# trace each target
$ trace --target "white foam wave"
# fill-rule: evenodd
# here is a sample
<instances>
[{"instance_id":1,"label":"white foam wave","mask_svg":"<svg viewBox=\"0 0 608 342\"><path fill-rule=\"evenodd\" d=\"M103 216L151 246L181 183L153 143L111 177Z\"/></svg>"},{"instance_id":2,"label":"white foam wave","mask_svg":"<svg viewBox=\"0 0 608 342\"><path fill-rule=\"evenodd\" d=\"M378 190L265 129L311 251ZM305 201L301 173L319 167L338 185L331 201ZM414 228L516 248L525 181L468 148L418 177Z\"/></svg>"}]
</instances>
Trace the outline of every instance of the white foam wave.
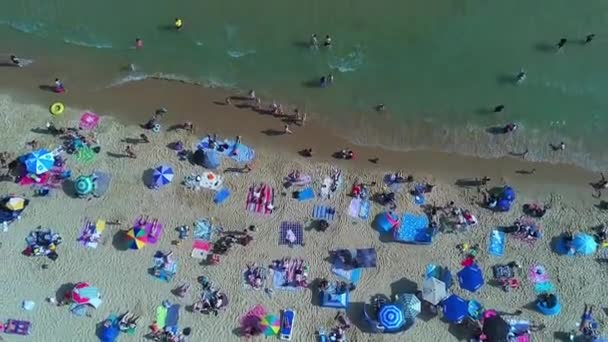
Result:
<instances>
[{"instance_id":1,"label":"white foam wave","mask_svg":"<svg viewBox=\"0 0 608 342\"><path fill-rule=\"evenodd\" d=\"M77 40L68 38L64 38L63 41L64 43L84 47L100 49L109 49L113 48L112 44L108 43L93 43L80 40Z\"/></svg>"},{"instance_id":2,"label":"white foam wave","mask_svg":"<svg viewBox=\"0 0 608 342\"><path fill-rule=\"evenodd\" d=\"M357 49L353 51L342 57L338 56L335 56L329 60L328 65L331 69L336 70L342 73L353 72L357 70L364 62L364 57L361 49Z\"/></svg>"},{"instance_id":3,"label":"white foam wave","mask_svg":"<svg viewBox=\"0 0 608 342\"><path fill-rule=\"evenodd\" d=\"M252 49L246 50L241 51L241 50L230 49L226 51L229 56L233 58L241 58L246 56L251 55L256 53L256 50Z\"/></svg>"}]
</instances>

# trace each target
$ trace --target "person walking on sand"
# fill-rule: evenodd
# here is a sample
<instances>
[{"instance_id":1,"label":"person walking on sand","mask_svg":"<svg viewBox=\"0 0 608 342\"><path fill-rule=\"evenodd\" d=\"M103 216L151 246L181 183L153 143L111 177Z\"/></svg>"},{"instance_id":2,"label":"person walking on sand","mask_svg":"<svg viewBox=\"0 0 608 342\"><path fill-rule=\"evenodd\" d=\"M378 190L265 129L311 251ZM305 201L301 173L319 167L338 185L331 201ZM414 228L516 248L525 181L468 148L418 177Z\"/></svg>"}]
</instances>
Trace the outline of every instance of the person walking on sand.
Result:
<instances>
[{"instance_id":1,"label":"person walking on sand","mask_svg":"<svg viewBox=\"0 0 608 342\"><path fill-rule=\"evenodd\" d=\"M133 159L137 158L137 157L131 145L127 145L125 149L125 152L128 157Z\"/></svg>"},{"instance_id":2,"label":"person walking on sand","mask_svg":"<svg viewBox=\"0 0 608 342\"><path fill-rule=\"evenodd\" d=\"M293 133L290 129L288 124L285 124L284 129L284 134L291 134Z\"/></svg>"},{"instance_id":3,"label":"person walking on sand","mask_svg":"<svg viewBox=\"0 0 608 342\"><path fill-rule=\"evenodd\" d=\"M595 34L591 33L593 34L588 34L585 38L585 42L583 43L587 44L591 42L595 37Z\"/></svg>"},{"instance_id":4,"label":"person walking on sand","mask_svg":"<svg viewBox=\"0 0 608 342\"><path fill-rule=\"evenodd\" d=\"M332 44L332 40L329 34L328 35L327 34L324 42L324 46L327 48L330 48Z\"/></svg>"}]
</instances>

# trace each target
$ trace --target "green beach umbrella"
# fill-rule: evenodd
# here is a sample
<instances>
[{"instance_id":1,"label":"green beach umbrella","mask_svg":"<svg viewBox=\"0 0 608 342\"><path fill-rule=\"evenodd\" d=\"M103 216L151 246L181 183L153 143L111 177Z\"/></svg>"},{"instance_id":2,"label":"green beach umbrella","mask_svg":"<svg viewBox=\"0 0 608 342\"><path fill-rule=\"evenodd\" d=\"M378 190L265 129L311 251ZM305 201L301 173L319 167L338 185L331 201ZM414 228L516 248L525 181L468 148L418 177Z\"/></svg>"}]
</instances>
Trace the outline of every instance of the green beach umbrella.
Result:
<instances>
[{"instance_id":1,"label":"green beach umbrella","mask_svg":"<svg viewBox=\"0 0 608 342\"><path fill-rule=\"evenodd\" d=\"M80 196L85 196L91 194L93 190L94 186L92 178L88 176L80 176L76 179L75 183L75 187L76 193Z\"/></svg>"}]
</instances>

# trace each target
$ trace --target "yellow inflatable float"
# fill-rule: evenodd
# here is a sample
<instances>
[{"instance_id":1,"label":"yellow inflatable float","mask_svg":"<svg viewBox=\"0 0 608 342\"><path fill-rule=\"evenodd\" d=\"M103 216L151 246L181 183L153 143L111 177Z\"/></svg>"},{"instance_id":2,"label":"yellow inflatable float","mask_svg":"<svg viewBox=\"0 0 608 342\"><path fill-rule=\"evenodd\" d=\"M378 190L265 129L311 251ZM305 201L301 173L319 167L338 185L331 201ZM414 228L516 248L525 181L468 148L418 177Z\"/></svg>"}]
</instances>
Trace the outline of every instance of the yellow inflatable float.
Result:
<instances>
[{"instance_id":1,"label":"yellow inflatable float","mask_svg":"<svg viewBox=\"0 0 608 342\"><path fill-rule=\"evenodd\" d=\"M55 103L53 103L50 107L50 111L52 115L56 116L61 115L64 111L65 107L63 103L57 102Z\"/></svg>"}]
</instances>

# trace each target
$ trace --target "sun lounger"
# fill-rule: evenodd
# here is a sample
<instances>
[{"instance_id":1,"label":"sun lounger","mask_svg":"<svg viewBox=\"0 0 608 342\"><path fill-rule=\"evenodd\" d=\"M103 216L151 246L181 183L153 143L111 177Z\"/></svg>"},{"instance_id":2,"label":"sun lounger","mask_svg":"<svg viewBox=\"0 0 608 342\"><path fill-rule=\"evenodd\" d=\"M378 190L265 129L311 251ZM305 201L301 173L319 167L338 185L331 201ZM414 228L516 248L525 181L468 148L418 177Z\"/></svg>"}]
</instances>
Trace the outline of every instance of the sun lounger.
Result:
<instances>
[{"instance_id":1,"label":"sun lounger","mask_svg":"<svg viewBox=\"0 0 608 342\"><path fill-rule=\"evenodd\" d=\"M231 195L230 191L226 188L223 188L219 191L218 191L214 197L213 202L216 204L221 204L225 202L230 196Z\"/></svg>"},{"instance_id":2,"label":"sun lounger","mask_svg":"<svg viewBox=\"0 0 608 342\"><path fill-rule=\"evenodd\" d=\"M334 219L336 214L336 212L334 208L327 206L319 205L315 205L313 209L312 216L313 219L318 220L324 220L329 221Z\"/></svg>"},{"instance_id":3,"label":"sun lounger","mask_svg":"<svg viewBox=\"0 0 608 342\"><path fill-rule=\"evenodd\" d=\"M29 335L31 332L31 323L28 321L21 320L9 319L6 324L4 330L5 334L24 335L22 336Z\"/></svg>"},{"instance_id":4,"label":"sun lounger","mask_svg":"<svg viewBox=\"0 0 608 342\"><path fill-rule=\"evenodd\" d=\"M299 201L305 201L309 200L314 199L315 196L314 191L312 188L309 187L302 190L294 192L294 197Z\"/></svg>"},{"instance_id":5,"label":"sun lounger","mask_svg":"<svg viewBox=\"0 0 608 342\"><path fill-rule=\"evenodd\" d=\"M293 326L295 319L296 314L294 310L290 309L285 309L282 313L281 321L280 332L279 336L281 340L291 341L293 332Z\"/></svg>"},{"instance_id":6,"label":"sun lounger","mask_svg":"<svg viewBox=\"0 0 608 342\"><path fill-rule=\"evenodd\" d=\"M505 246L507 237L505 232L499 231L494 229L490 234L489 240L488 249L489 254L493 256L500 257L504 255Z\"/></svg>"}]
</instances>

